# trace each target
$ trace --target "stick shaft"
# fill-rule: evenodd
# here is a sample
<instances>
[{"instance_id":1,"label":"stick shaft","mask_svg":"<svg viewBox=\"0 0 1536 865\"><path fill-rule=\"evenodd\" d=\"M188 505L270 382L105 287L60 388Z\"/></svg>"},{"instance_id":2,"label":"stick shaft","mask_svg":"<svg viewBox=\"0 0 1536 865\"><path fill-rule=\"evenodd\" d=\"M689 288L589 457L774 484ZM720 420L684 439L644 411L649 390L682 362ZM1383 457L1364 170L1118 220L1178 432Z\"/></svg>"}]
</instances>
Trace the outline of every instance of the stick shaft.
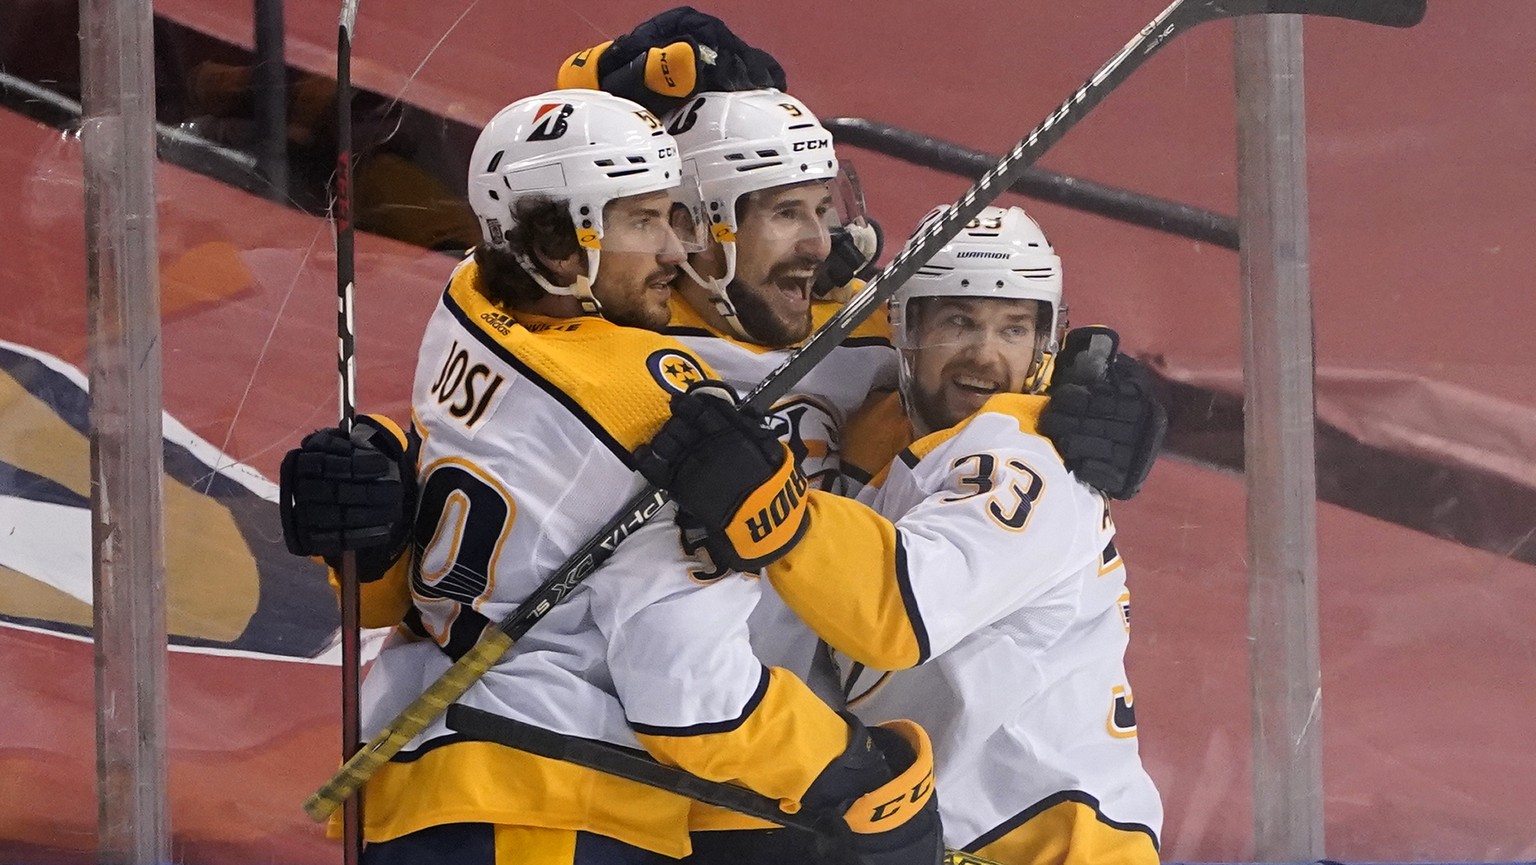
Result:
<instances>
[{"instance_id":1,"label":"stick shaft","mask_svg":"<svg viewBox=\"0 0 1536 865\"><path fill-rule=\"evenodd\" d=\"M708 780L609 744L567 735L467 706L455 705L448 709L447 724L450 729L479 740L491 742L551 759L559 760L619 777L789 828L816 834L823 834L827 831L816 817L803 811L789 812L782 809L777 801L742 787ZM992 860L958 850L946 849L945 865L999 865Z\"/></svg>"},{"instance_id":2,"label":"stick shaft","mask_svg":"<svg viewBox=\"0 0 1536 865\"><path fill-rule=\"evenodd\" d=\"M356 412L355 318L353 311L355 276L355 240L352 210L352 131L351 42L359 0L344 0L339 20L337 50L337 184L334 211L336 237L338 306L337 315L340 428L351 432ZM343 553L340 578L341 646L342 760L351 760L358 752L361 741L360 714L360 588L354 552ZM363 844L362 796L360 789L345 799L343 810L343 865L359 865Z\"/></svg>"},{"instance_id":3,"label":"stick shaft","mask_svg":"<svg viewBox=\"0 0 1536 865\"><path fill-rule=\"evenodd\" d=\"M1182 23L1173 19L1187 0L1176 0L970 188L945 216L913 239L884 270L747 396L745 401L765 412L895 291L931 256L1013 183L1019 175L1171 37L1182 30ZM375 772L497 661L506 648L604 562L622 540L652 516L670 499L666 492L650 486L632 498L613 520L574 554L515 611L480 639L499 633L506 640L499 652L480 651L483 642L461 659L345 763L331 779L306 801L303 808L317 821L328 816Z\"/></svg>"},{"instance_id":4,"label":"stick shaft","mask_svg":"<svg viewBox=\"0 0 1536 865\"><path fill-rule=\"evenodd\" d=\"M1306 12L1303 0L1175 0L972 186L947 213L910 241L893 262L749 394L745 402L765 412L905 282L929 258L1016 181L1042 155L1169 40L1193 25L1221 18L1273 12ZM582 546L514 612L482 637L504 647L496 652L472 650L390 723L305 803L305 810L317 820L326 817L343 800L492 665L510 645L606 560L620 542L670 501L666 492L650 486L635 495L603 530ZM1370 10L1422 5L1423 0L1352 0ZM1317 1L1334 15L1343 7L1355 8L1350 0ZM475 669L465 666L474 657ZM1269 8L1269 2L1286 8Z\"/></svg>"}]
</instances>

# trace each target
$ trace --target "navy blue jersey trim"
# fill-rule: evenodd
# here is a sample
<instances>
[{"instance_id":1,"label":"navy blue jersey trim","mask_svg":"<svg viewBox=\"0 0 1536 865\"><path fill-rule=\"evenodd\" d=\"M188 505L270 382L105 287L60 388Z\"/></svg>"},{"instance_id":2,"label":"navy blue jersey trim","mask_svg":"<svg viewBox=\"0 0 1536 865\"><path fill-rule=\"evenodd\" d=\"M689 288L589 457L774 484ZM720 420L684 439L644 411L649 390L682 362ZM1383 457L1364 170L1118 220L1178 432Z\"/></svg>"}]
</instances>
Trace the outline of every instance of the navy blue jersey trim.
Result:
<instances>
[{"instance_id":1,"label":"navy blue jersey trim","mask_svg":"<svg viewBox=\"0 0 1536 865\"><path fill-rule=\"evenodd\" d=\"M1155 850L1160 848L1158 836L1151 828L1143 824L1113 820L1103 815L1097 798L1082 791L1070 790L1056 793L1043 799L962 847L963 852L976 852L1000 839L1050 808L1070 801L1085 805L1092 809L1098 821L1120 831L1144 833L1150 838Z\"/></svg>"},{"instance_id":2,"label":"navy blue jersey trim","mask_svg":"<svg viewBox=\"0 0 1536 865\"><path fill-rule=\"evenodd\" d=\"M926 662L931 656L929 637L911 586L906 553L902 537L898 531L895 552L895 570L897 583L907 615L912 627L919 651L917 665Z\"/></svg>"},{"instance_id":3,"label":"navy blue jersey trim","mask_svg":"<svg viewBox=\"0 0 1536 865\"><path fill-rule=\"evenodd\" d=\"M730 732L740 727L755 710L764 698L770 680L768 668L763 668L758 685L739 715L735 718L717 722L708 722L681 727L656 726L637 723L631 720L629 725L638 733L654 736L681 737Z\"/></svg>"},{"instance_id":4,"label":"navy blue jersey trim","mask_svg":"<svg viewBox=\"0 0 1536 865\"><path fill-rule=\"evenodd\" d=\"M472 334L482 345L558 402L583 424L594 436L630 469L635 469L633 455L620 443L594 418L589 414L568 394L541 376L493 337L476 324L451 296L451 291L445 291L442 300L443 304L465 330Z\"/></svg>"}]
</instances>

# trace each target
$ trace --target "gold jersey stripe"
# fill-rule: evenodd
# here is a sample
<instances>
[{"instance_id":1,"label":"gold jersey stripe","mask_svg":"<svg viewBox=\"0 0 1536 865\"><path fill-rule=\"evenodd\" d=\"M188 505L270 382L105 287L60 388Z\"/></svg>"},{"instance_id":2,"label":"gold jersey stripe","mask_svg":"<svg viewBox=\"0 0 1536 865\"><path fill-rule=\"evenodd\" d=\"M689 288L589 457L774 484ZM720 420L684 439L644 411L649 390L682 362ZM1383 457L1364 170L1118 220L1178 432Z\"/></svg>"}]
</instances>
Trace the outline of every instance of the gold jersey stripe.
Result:
<instances>
[{"instance_id":1,"label":"gold jersey stripe","mask_svg":"<svg viewBox=\"0 0 1536 865\"><path fill-rule=\"evenodd\" d=\"M861 664L884 670L902 669L920 664L929 654L927 632L916 607L906 572L905 557L895 526L866 505L829 493L813 490L809 494L810 527L794 549L766 570L770 580L788 606L828 644Z\"/></svg>"},{"instance_id":2,"label":"gold jersey stripe","mask_svg":"<svg viewBox=\"0 0 1536 865\"><path fill-rule=\"evenodd\" d=\"M601 772L487 742L451 741L385 764L365 785L365 836L368 841L384 841L443 823L478 822L588 831L678 859L691 849L684 829L691 799Z\"/></svg>"},{"instance_id":3,"label":"gold jersey stripe","mask_svg":"<svg viewBox=\"0 0 1536 865\"><path fill-rule=\"evenodd\" d=\"M670 397L686 384L681 378L663 383L663 373L651 371L645 360L659 352L678 356L692 363L700 376L718 377L676 340L648 330L620 326L596 316L556 319L519 312L508 314L481 294L477 269L469 266L458 268L445 293L444 304L479 342L570 410L593 434L628 465L634 450L651 439L670 414Z\"/></svg>"},{"instance_id":4,"label":"gold jersey stripe","mask_svg":"<svg viewBox=\"0 0 1536 865\"><path fill-rule=\"evenodd\" d=\"M1098 799L1078 791L1065 791L1043 800L967 846L967 850L1007 865L1157 865L1159 859L1156 835L1146 826L1109 820L1098 811Z\"/></svg>"},{"instance_id":5,"label":"gold jersey stripe","mask_svg":"<svg viewBox=\"0 0 1536 865\"><path fill-rule=\"evenodd\" d=\"M993 413L1008 415L1016 419L1022 432L1039 437L1038 424L1040 415L1048 402L1048 397L1041 395L1006 393L995 395L988 399L977 412L954 426L923 437L912 443L900 456L910 467L941 445L961 432L976 417L982 414Z\"/></svg>"},{"instance_id":6,"label":"gold jersey stripe","mask_svg":"<svg viewBox=\"0 0 1536 865\"><path fill-rule=\"evenodd\" d=\"M781 668L770 668L762 694L744 718L724 729L700 733L690 730L666 735L653 728L637 729L637 737L654 757L669 764L687 767L690 772L710 780L739 784L798 808L799 799L821 771L843 752L848 740L848 724L791 673Z\"/></svg>"}]
</instances>

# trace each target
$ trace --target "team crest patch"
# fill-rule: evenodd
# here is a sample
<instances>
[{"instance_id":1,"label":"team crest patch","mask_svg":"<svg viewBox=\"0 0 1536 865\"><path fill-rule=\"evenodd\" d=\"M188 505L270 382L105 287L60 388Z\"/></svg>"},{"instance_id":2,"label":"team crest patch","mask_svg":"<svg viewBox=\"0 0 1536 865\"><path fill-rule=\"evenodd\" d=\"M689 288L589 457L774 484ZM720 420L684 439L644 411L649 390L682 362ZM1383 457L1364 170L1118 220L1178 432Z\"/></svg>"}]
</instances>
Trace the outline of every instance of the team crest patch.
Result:
<instances>
[{"instance_id":1,"label":"team crest patch","mask_svg":"<svg viewBox=\"0 0 1536 865\"><path fill-rule=\"evenodd\" d=\"M691 385L705 378L696 361L682 352L671 349L664 349L651 353L646 362L650 373L663 388L674 393L685 393Z\"/></svg>"}]
</instances>

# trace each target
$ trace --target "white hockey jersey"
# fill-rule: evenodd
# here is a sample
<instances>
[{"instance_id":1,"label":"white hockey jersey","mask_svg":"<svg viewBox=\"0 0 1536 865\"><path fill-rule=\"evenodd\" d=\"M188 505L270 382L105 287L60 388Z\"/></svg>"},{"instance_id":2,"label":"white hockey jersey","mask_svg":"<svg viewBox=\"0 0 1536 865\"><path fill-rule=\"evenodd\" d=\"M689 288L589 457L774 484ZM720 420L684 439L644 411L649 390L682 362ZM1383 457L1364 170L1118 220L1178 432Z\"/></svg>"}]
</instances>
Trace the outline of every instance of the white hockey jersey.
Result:
<instances>
[{"instance_id":1,"label":"white hockey jersey","mask_svg":"<svg viewBox=\"0 0 1536 865\"><path fill-rule=\"evenodd\" d=\"M872 396L892 393L897 385L897 356L890 339L888 320L882 307L858 327L797 383L792 393L777 402L770 415L808 480L818 488L843 494L842 429ZM774 349L742 340L710 326L681 296L673 295L671 320L666 330L712 367L719 377L744 396L788 359L793 349ZM817 639L767 586L749 621L754 649L763 662L792 670L830 702L841 704L831 664L817 664ZM812 328L819 328L842 307L837 303L817 301L812 304Z\"/></svg>"},{"instance_id":2,"label":"white hockey jersey","mask_svg":"<svg viewBox=\"0 0 1536 865\"><path fill-rule=\"evenodd\" d=\"M1140 763L1132 695L1122 662L1129 634L1129 599L1123 563L1113 547L1114 526L1103 496L1069 476L1049 441L1034 431L1045 398L1003 394L961 425L917 441L859 496L882 520L857 503L813 495L811 530L791 554L768 569L770 579L788 603L840 651L849 706L866 724L907 717L927 728L934 745L939 796L948 844L1016 865L1050 862L1155 862L1162 810L1156 789Z\"/></svg>"},{"instance_id":3,"label":"white hockey jersey","mask_svg":"<svg viewBox=\"0 0 1536 865\"><path fill-rule=\"evenodd\" d=\"M365 734L383 725L470 647L485 626L506 616L643 486L630 456L666 420L670 396L713 372L673 339L590 317L555 319L508 314L482 296L473 263L461 264L425 330L413 396L413 421L422 439L410 626L429 639L409 641L404 627L374 663L363 685ZM568 734L648 750L660 759L706 777L734 780L770 796L795 799L847 743L846 724L792 675L763 667L749 646L747 620L761 593L761 580L738 575L697 578L701 563L683 551L674 521L665 511L631 534L606 563L544 617L459 702ZM380 841L443 822L487 822L588 830L673 856L686 854L689 800L626 781L487 743L463 741L437 721L368 782L367 837Z\"/></svg>"}]
</instances>

